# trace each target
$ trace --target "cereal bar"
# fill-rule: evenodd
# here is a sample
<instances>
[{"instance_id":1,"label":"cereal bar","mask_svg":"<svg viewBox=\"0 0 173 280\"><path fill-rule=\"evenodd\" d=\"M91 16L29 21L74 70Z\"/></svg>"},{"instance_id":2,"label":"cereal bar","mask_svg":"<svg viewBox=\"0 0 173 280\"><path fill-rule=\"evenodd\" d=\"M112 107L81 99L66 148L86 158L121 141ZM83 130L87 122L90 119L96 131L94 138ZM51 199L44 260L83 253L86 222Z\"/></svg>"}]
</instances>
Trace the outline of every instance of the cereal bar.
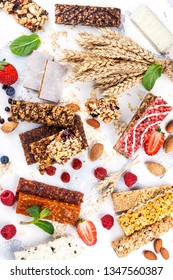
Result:
<instances>
[{"instance_id":1,"label":"cereal bar","mask_svg":"<svg viewBox=\"0 0 173 280\"><path fill-rule=\"evenodd\" d=\"M144 204L132 210L128 210L125 214L123 214L118 217L118 221L124 232L127 236L131 234L135 231L141 230L142 229L147 226L159 221L170 214L173 210L173 193L172 191L168 191L163 195L159 195L151 200L149 200Z\"/></svg>"},{"instance_id":2,"label":"cereal bar","mask_svg":"<svg viewBox=\"0 0 173 280\"><path fill-rule=\"evenodd\" d=\"M146 226L144 229L135 232L129 236L123 236L119 238L114 240L112 243L112 247L119 257L124 257L131 253L134 250L136 250L143 246L154 239L167 232L173 227L173 217L170 215L155 223L151 225Z\"/></svg>"}]
</instances>

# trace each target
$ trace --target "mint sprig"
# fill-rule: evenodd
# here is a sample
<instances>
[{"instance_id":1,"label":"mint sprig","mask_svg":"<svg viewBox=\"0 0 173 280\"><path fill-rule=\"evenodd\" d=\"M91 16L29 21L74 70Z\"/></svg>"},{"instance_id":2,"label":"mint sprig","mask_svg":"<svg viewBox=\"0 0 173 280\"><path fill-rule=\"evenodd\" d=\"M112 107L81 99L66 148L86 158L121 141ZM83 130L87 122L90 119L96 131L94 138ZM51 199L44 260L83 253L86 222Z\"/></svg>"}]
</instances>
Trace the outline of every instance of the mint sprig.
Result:
<instances>
[{"instance_id":1,"label":"mint sprig","mask_svg":"<svg viewBox=\"0 0 173 280\"><path fill-rule=\"evenodd\" d=\"M51 236L54 232L54 226L50 222L42 220L43 219L49 216L51 213L48 208L43 208L45 209L41 210L40 206L35 206L37 205L33 206L32 206L26 209L26 211L32 218L33 216L33 220L32 220L28 222L21 221L20 224L33 224L37 226L49 234L51 234Z\"/></svg>"},{"instance_id":2,"label":"mint sprig","mask_svg":"<svg viewBox=\"0 0 173 280\"><path fill-rule=\"evenodd\" d=\"M159 64L153 64L149 66L146 71L143 77L142 83L146 90L151 90L153 87L156 81L161 75L163 71L163 67Z\"/></svg>"},{"instance_id":3,"label":"mint sprig","mask_svg":"<svg viewBox=\"0 0 173 280\"><path fill-rule=\"evenodd\" d=\"M32 34L30 35L24 35L17 38L11 43L9 47L12 53L18 56L26 56L30 54L40 46L41 42L39 36L36 34Z\"/></svg>"}]
</instances>

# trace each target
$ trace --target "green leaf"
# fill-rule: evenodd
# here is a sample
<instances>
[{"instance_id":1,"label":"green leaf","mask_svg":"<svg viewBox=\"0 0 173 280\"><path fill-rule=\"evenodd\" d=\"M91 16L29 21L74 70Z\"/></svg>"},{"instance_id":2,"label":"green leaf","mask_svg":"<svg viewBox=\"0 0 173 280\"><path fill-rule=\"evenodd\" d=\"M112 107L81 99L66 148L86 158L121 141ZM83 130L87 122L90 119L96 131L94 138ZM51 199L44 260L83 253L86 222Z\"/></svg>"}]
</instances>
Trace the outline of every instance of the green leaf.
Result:
<instances>
[{"instance_id":1,"label":"green leaf","mask_svg":"<svg viewBox=\"0 0 173 280\"><path fill-rule=\"evenodd\" d=\"M44 218L50 215L51 213L48 208L44 208L40 213L40 218Z\"/></svg>"},{"instance_id":2,"label":"green leaf","mask_svg":"<svg viewBox=\"0 0 173 280\"><path fill-rule=\"evenodd\" d=\"M163 67L159 64L151 64L153 65L149 66L143 77L142 83L146 90L151 90L153 87L156 81L161 75L163 71Z\"/></svg>"},{"instance_id":3,"label":"green leaf","mask_svg":"<svg viewBox=\"0 0 173 280\"><path fill-rule=\"evenodd\" d=\"M4 60L0 61L0 70L3 70L5 68L2 66L6 66L10 64L7 62L6 63L6 59L2 59Z\"/></svg>"},{"instance_id":4,"label":"green leaf","mask_svg":"<svg viewBox=\"0 0 173 280\"><path fill-rule=\"evenodd\" d=\"M54 226L52 225L53 224L47 221L40 220L34 223L34 224L43 230L51 235L54 233Z\"/></svg>"},{"instance_id":5,"label":"green leaf","mask_svg":"<svg viewBox=\"0 0 173 280\"><path fill-rule=\"evenodd\" d=\"M39 206L32 206L28 208L27 207L26 212L31 216L35 218L33 219L37 219L35 220L39 219L39 215L41 210Z\"/></svg>"},{"instance_id":6,"label":"green leaf","mask_svg":"<svg viewBox=\"0 0 173 280\"><path fill-rule=\"evenodd\" d=\"M30 35L24 35L17 38L11 43L9 47L13 54L20 56L26 56L30 54L40 46L41 42L39 36L36 34L32 34Z\"/></svg>"}]
</instances>

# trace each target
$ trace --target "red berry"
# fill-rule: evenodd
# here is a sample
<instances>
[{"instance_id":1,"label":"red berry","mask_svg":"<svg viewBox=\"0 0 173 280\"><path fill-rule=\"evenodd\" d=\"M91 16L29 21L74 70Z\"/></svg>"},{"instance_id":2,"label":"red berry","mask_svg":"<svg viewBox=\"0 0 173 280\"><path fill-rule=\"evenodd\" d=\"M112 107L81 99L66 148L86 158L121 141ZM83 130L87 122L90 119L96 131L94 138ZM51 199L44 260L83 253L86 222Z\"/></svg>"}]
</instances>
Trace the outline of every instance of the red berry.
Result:
<instances>
[{"instance_id":1,"label":"red berry","mask_svg":"<svg viewBox=\"0 0 173 280\"><path fill-rule=\"evenodd\" d=\"M61 174L61 178L62 182L67 183L70 181L70 174L68 172L64 172Z\"/></svg>"},{"instance_id":2,"label":"red berry","mask_svg":"<svg viewBox=\"0 0 173 280\"><path fill-rule=\"evenodd\" d=\"M95 169L94 172L94 176L98 179L103 180L107 175L107 170L106 169L102 167L99 167Z\"/></svg>"},{"instance_id":3,"label":"red berry","mask_svg":"<svg viewBox=\"0 0 173 280\"><path fill-rule=\"evenodd\" d=\"M7 240L8 240L14 237L16 233L16 227L14 225L10 224L5 226L1 229L1 233L2 237L6 239Z\"/></svg>"},{"instance_id":4,"label":"red berry","mask_svg":"<svg viewBox=\"0 0 173 280\"><path fill-rule=\"evenodd\" d=\"M82 167L82 163L79 159L75 158L74 158L72 162L72 168L76 170L80 169Z\"/></svg>"},{"instance_id":5,"label":"red berry","mask_svg":"<svg viewBox=\"0 0 173 280\"><path fill-rule=\"evenodd\" d=\"M110 230L114 224L114 219L111 215L107 214L108 215L104 215L101 219L101 222L104 228L107 228L105 229Z\"/></svg>"},{"instance_id":6,"label":"red berry","mask_svg":"<svg viewBox=\"0 0 173 280\"><path fill-rule=\"evenodd\" d=\"M15 202L15 196L13 192L9 190L5 190L1 195L1 201L4 205L8 206L12 206Z\"/></svg>"},{"instance_id":7,"label":"red berry","mask_svg":"<svg viewBox=\"0 0 173 280\"><path fill-rule=\"evenodd\" d=\"M137 182L138 179L136 175L130 172L126 172L123 177L124 179L124 181L127 187L130 187Z\"/></svg>"},{"instance_id":8,"label":"red berry","mask_svg":"<svg viewBox=\"0 0 173 280\"><path fill-rule=\"evenodd\" d=\"M56 171L56 167L50 166L46 168L46 173L50 176L51 176L55 175Z\"/></svg>"}]
</instances>

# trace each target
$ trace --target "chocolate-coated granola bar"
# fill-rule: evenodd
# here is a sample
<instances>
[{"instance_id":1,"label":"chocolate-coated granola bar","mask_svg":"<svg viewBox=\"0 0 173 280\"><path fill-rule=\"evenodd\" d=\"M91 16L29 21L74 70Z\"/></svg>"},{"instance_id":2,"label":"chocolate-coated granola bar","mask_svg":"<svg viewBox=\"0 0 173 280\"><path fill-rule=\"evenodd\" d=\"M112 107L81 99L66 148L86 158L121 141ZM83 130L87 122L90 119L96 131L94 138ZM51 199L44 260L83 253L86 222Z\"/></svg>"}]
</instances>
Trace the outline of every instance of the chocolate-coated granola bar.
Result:
<instances>
[{"instance_id":1,"label":"chocolate-coated granola bar","mask_svg":"<svg viewBox=\"0 0 173 280\"><path fill-rule=\"evenodd\" d=\"M99 27L114 26L119 27L121 22L121 10L117 8L105 7L83 6L78 5L56 4L55 7L55 22L59 24L76 25L86 25Z\"/></svg>"},{"instance_id":2,"label":"chocolate-coated granola bar","mask_svg":"<svg viewBox=\"0 0 173 280\"><path fill-rule=\"evenodd\" d=\"M0 0L0 8L3 8L8 14L12 14L15 18L16 22L30 29L30 31L35 32L43 28L44 25L48 18L48 12L35 3L33 0L12 0L8 1L4 0Z\"/></svg>"}]
</instances>

